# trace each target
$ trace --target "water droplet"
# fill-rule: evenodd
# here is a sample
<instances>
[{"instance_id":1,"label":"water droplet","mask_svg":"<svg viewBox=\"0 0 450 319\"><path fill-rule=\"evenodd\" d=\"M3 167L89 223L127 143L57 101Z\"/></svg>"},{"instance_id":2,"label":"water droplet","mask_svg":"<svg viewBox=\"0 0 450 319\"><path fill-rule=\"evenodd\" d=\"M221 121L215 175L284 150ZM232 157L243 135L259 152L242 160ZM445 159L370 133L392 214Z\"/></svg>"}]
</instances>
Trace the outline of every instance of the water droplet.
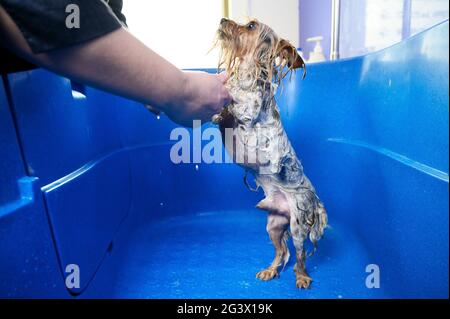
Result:
<instances>
[{"instance_id":1,"label":"water droplet","mask_svg":"<svg viewBox=\"0 0 450 319\"><path fill-rule=\"evenodd\" d=\"M160 115L158 115L156 117L158 121L160 119Z\"/></svg>"}]
</instances>

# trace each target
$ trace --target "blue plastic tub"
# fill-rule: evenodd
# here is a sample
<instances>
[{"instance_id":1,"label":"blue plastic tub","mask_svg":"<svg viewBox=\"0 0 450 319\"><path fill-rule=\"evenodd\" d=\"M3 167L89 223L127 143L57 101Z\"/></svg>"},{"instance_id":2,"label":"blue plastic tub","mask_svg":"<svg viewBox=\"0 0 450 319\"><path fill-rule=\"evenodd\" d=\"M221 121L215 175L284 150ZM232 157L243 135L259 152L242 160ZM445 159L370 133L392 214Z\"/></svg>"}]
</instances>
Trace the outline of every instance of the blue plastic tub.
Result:
<instances>
[{"instance_id":1,"label":"blue plastic tub","mask_svg":"<svg viewBox=\"0 0 450 319\"><path fill-rule=\"evenodd\" d=\"M84 87L44 70L15 73L3 78L0 96L0 297L26 297L223 298L366 298L429 297L448 298L448 137L449 23L445 22L404 42L379 52L358 58L309 66L307 79L294 78L285 84L279 103L287 132L328 211L330 226L315 256L309 259L307 266L314 281L310 290L296 290L292 260L278 278L269 282L258 281L254 274L272 262L273 248L265 230L266 214L253 208L264 195L249 192L242 183L243 170L232 164L173 164L169 159L170 132L175 126L165 118L158 119L141 105L88 87ZM80 288L68 289L65 283L74 263L80 269ZM366 281L371 264L380 270L380 288L367 288Z\"/></svg>"}]
</instances>

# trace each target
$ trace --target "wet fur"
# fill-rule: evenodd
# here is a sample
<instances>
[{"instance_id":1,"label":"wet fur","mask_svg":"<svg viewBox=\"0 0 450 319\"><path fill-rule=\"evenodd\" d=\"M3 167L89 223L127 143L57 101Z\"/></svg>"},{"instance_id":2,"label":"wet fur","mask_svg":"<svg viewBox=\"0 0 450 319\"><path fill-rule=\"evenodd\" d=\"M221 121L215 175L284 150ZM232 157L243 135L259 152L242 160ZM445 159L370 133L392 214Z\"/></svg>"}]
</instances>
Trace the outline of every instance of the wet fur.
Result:
<instances>
[{"instance_id":1,"label":"wet fur","mask_svg":"<svg viewBox=\"0 0 450 319\"><path fill-rule=\"evenodd\" d=\"M254 176L257 186L263 189L266 197L255 206L268 212L267 231L275 248L275 258L269 267L257 273L256 277L262 280L269 280L278 276L278 268L288 262L289 252L286 242L290 233L292 237L296 251L296 264L294 268L296 275L296 284L298 288L308 288L312 280L306 272L305 261L307 256L303 243L308 237L315 247L317 242L322 236L327 223L327 215L324 207L310 181L303 172L303 167L289 141L280 119L278 107L274 98L277 88L285 76L294 69L301 68L306 69L304 62L295 49L288 41L279 38L271 28L255 20L245 25L241 25L229 20L223 19L218 30L217 44L221 50L221 58L219 67L225 67L229 77L227 84L234 102L213 120L219 124L224 139L226 129L233 129L233 139L231 143L224 141L227 151L233 155L233 159ZM261 156L255 161L249 161L249 154L256 151ZM245 155L239 162L235 156L240 152Z\"/></svg>"}]
</instances>

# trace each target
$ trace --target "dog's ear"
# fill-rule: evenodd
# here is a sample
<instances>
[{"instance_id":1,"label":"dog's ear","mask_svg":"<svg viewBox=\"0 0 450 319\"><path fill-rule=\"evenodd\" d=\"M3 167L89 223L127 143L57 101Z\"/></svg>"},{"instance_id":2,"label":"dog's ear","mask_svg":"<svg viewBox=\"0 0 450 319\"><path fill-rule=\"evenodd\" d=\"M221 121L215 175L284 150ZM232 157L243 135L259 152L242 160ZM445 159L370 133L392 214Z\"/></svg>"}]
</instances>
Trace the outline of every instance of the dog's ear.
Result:
<instances>
[{"instance_id":1,"label":"dog's ear","mask_svg":"<svg viewBox=\"0 0 450 319\"><path fill-rule=\"evenodd\" d=\"M304 61L294 46L286 40L282 39L278 42L277 51L277 55L283 62L281 62L290 69L304 68L303 79L306 75L306 66Z\"/></svg>"}]
</instances>

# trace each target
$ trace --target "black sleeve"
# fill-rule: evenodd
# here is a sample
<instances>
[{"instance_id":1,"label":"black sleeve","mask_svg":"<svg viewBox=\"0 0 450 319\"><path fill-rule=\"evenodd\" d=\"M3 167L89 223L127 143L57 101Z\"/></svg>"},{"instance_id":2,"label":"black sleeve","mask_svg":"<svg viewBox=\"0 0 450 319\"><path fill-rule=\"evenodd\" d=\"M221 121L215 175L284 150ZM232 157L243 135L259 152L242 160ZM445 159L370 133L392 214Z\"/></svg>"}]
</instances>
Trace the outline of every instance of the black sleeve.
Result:
<instances>
[{"instance_id":1,"label":"black sleeve","mask_svg":"<svg viewBox=\"0 0 450 319\"><path fill-rule=\"evenodd\" d=\"M0 0L0 4L8 13L18 26L34 53L40 53L66 47L88 41L111 32L121 27L123 22L125 26L125 17L121 14L122 0L9 0ZM74 5L78 6L79 10L80 23L79 28L68 28L66 25L66 20L71 11L67 14L66 9L68 5ZM120 21L114 10L115 10L122 20ZM112 8L106 3L111 2Z\"/></svg>"},{"instance_id":2,"label":"black sleeve","mask_svg":"<svg viewBox=\"0 0 450 319\"><path fill-rule=\"evenodd\" d=\"M126 18L124 14L122 12L123 4L123 0L108 0L106 1L116 16L122 23L125 26L127 26L126 22Z\"/></svg>"}]
</instances>

